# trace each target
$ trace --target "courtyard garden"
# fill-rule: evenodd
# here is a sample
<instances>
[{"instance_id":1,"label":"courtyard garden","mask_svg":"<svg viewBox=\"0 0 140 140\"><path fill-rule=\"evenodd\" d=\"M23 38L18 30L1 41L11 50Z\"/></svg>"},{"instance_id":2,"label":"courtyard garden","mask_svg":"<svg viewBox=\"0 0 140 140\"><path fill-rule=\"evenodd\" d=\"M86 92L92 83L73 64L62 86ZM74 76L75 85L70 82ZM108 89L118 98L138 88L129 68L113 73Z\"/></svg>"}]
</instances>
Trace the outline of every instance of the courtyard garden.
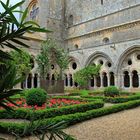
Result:
<instances>
[{"instance_id":1,"label":"courtyard garden","mask_svg":"<svg viewBox=\"0 0 140 140\"><path fill-rule=\"evenodd\" d=\"M52 96L48 95L45 91L39 88L37 89L31 89L23 91L21 94L14 95L11 99L12 99L13 103L7 103L7 106L11 107L14 111L8 111L2 108L0 110L0 133L15 134L21 137L26 136L30 136L32 131L29 131L33 129L38 135L40 133L40 129L46 126L53 124L58 124L63 122L67 127L71 125L75 125L77 123L87 120L122 111L128 109L134 108L140 106L140 93L123 92L119 90L115 87L107 87L103 91L87 90L70 90L64 91L68 93L63 96ZM33 94L32 98L28 95L32 95ZM25 125L27 129L25 132ZM38 96L38 92L39 94L41 96ZM11 119L14 121L9 121ZM2 121L6 119L7 121ZM29 123L32 122L32 125Z\"/></svg>"},{"instance_id":2,"label":"courtyard garden","mask_svg":"<svg viewBox=\"0 0 140 140\"><path fill-rule=\"evenodd\" d=\"M40 53L34 58L38 66L38 72L40 75L39 79L36 75L36 83L34 83L34 88L32 88L33 83L31 83L32 79L29 78L30 83L25 83L28 76L34 67L33 59L27 50L31 46L23 42L29 41L29 39L23 35L26 33L32 33L36 32L49 33L52 31L40 27L35 21L25 21L28 13L28 7L24 12L20 11L16 11L16 8L22 5L24 1L19 2L13 6L10 5L9 0L6 3L0 2L5 12L0 13L0 30L1 34L0 45L1 46L0 53L0 133L3 134L13 135L17 139L29 136L37 136L37 139L44 140L46 136L48 140L55 140L56 137L62 140L74 140L75 138L66 134L63 130L68 127L84 121L122 111L140 106L140 93L136 92L130 92L122 91L116 87L112 86L97 90L87 90L88 88L89 79L93 78L94 76L98 76L101 66L102 65L90 65L74 73L74 80L77 84L77 89L65 89L64 93L60 96L56 96L57 94L49 94L52 90L57 93L57 89L47 87L39 86L37 82L38 79L51 81L48 73L53 71L53 86L55 82L60 80L64 83L63 79L64 73L68 66L69 62L68 54L65 50L58 46L54 39L47 39L41 43ZM19 12L21 16L20 22L16 18L13 12ZM9 48L8 53L2 48ZM64 89L64 84L62 88L62 92ZM58 70L54 69L58 66ZM28 89L24 86L26 85Z\"/></svg>"}]
</instances>

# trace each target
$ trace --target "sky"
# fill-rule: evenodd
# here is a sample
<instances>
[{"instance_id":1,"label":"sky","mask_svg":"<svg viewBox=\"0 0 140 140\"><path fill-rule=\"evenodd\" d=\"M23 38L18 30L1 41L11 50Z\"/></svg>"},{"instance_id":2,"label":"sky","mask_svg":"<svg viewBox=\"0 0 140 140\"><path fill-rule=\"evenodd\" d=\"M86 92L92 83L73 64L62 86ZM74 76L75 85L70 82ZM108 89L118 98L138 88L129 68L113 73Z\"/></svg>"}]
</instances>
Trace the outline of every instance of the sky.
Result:
<instances>
[{"instance_id":1,"label":"sky","mask_svg":"<svg viewBox=\"0 0 140 140\"><path fill-rule=\"evenodd\" d=\"M10 0L10 4L12 5L17 3L21 1L22 0ZM19 20L19 14L16 13L15 15ZM0 4L0 11L2 11L2 6ZM0 0L6 3L7 0Z\"/></svg>"}]
</instances>

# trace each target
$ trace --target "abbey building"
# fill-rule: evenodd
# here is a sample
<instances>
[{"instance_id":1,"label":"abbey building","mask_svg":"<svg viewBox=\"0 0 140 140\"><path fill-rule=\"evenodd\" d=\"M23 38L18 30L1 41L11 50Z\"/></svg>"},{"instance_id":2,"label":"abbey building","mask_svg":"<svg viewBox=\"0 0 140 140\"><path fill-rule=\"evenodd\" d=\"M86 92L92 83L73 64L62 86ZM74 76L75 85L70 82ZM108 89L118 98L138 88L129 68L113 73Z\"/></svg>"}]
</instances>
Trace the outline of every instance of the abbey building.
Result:
<instances>
[{"instance_id":1,"label":"abbey building","mask_svg":"<svg viewBox=\"0 0 140 140\"><path fill-rule=\"evenodd\" d=\"M122 89L131 90L136 90L140 89L140 0L27 0L22 8L23 11L27 6L29 9L29 13L28 18L36 21L42 26L54 31L50 34L34 34L27 35L30 39L31 48L29 50L32 56L35 57L40 51L40 42L50 37L55 38L60 46L65 48L69 53L70 60L69 67L64 73L65 85L67 87L73 87L77 86L73 79L73 74L78 70L87 66L91 64L102 64L101 70L98 76L92 78L94 79L89 79L89 85L91 89L101 88L107 86L114 85ZM39 75L36 70L37 66L36 62L31 74L27 77L26 88L37 86L39 86ZM50 74L50 79L54 77L55 65Z\"/></svg>"}]
</instances>

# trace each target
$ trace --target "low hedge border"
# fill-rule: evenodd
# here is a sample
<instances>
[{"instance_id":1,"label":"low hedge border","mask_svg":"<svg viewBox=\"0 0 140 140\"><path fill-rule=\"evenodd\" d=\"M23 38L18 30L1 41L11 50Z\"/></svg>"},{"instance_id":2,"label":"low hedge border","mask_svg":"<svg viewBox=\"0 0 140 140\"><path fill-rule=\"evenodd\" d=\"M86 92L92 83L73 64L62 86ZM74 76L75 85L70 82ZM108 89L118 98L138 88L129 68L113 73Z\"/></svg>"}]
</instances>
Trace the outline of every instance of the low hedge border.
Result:
<instances>
[{"instance_id":1,"label":"low hedge border","mask_svg":"<svg viewBox=\"0 0 140 140\"><path fill-rule=\"evenodd\" d=\"M66 96L55 96L51 98L56 99L66 99L73 100L86 101L90 101L88 102L92 101L95 101L100 99L93 98L84 98L84 96L87 97L85 96L87 95L83 95L83 98L78 97ZM102 100L101 98L100 100ZM91 97L91 96L90 95L90 97Z\"/></svg>"},{"instance_id":2,"label":"low hedge border","mask_svg":"<svg viewBox=\"0 0 140 140\"><path fill-rule=\"evenodd\" d=\"M89 110L96 109L100 108L104 106L104 102L100 100L98 100L98 101L86 103L84 104L73 105L60 108L56 108L41 110L32 111L30 110L31 111L24 109L17 109L17 110L13 112L9 112L5 110L0 110L0 119L24 119L33 120L37 120L41 118L41 119L54 117L68 114L72 114L78 112L84 112Z\"/></svg>"},{"instance_id":3,"label":"low hedge border","mask_svg":"<svg viewBox=\"0 0 140 140\"><path fill-rule=\"evenodd\" d=\"M79 96L82 98L91 99L96 99L94 100L98 99L102 99L104 102L113 103L122 103L126 102L140 99L140 94L135 94L137 95L133 95L126 97L111 97L97 96L93 97L95 96L89 96L91 95L87 96L82 95L84 96Z\"/></svg>"},{"instance_id":4,"label":"low hedge border","mask_svg":"<svg viewBox=\"0 0 140 140\"><path fill-rule=\"evenodd\" d=\"M135 94L137 95L134 95L126 97L117 97L113 98L109 97L105 98L104 99L105 102L116 103L121 103L130 101L135 100L136 100L140 99L140 94Z\"/></svg>"},{"instance_id":5,"label":"low hedge border","mask_svg":"<svg viewBox=\"0 0 140 140\"><path fill-rule=\"evenodd\" d=\"M113 113L115 113L123 110L130 109L135 107L140 106L140 100L136 100L134 101L130 101L126 103L122 103L117 105L112 106L98 109L94 110L92 110L82 113L77 113L68 115L58 116L54 118L46 119L39 121L35 121L34 124L34 128L39 122L39 126L45 126L50 124L51 123L57 123L62 121L66 121L68 126L80 122L90 119L106 115ZM12 123L0 122L0 132L5 133L11 133L13 132L17 134L22 134L23 131L25 126L23 125L26 123Z\"/></svg>"}]
</instances>

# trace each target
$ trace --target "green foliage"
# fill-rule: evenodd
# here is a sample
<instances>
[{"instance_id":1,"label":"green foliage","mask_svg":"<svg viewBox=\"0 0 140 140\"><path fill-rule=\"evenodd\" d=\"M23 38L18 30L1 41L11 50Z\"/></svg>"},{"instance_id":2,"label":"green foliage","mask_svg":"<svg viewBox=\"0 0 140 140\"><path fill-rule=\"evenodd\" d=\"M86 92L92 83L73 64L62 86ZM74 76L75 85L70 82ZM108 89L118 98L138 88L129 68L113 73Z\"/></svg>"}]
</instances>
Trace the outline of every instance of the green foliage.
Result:
<instances>
[{"instance_id":1,"label":"green foliage","mask_svg":"<svg viewBox=\"0 0 140 140\"><path fill-rule=\"evenodd\" d=\"M132 101L125 103L123 103L116 105L108 107L96 109L95 110L91 110L81 113L77 113L66 115L58 116L53 118L47 119L43 119L39 121L41 122L36 121L34 122L32 127L35 128L34 126L38 126L36 127L39 128L39 126L48 126L50 124L56 124L63 121L66 122L67 122L67 126L71 125L88 120L94 118L95 118L117 112L122 111L140 106L140 100L135 100L137 101ZM17 134L21 134L23 132L25 123L16 123L8 122L10 123L4 122L0 122L0 132L3 133L7 133L12 134L10 133L15 132ZM29 136L30 131L27 132L29 132L28 134ZM35 131L36 133L36 129L34 129Z\"/></svg>"},{"instance_id":2,"label":"green foliage","mask_svg":"<svg viewBox=\"0 0 140 140\"><path fill-rule=\"evenodd\" d=\"M41 106L46 102L47 96L46 90L45 92L43 89L37 88L31 88L33 89L26 90L26 103L29 105L33 106L38 105L36 106Z\"/></svg>"},{"instance_id":3,"label":"green foliage","mask_svg":"<svg viewBox=\"0 0 140 140\"><path fill-rule=\"evenodd\" d=\"M93 78L91 77L97 75L99 73L100 69L100 65L96 66L90 65L92 66L88 66L78 71L74 74L74 81L76 82L81 86L85 86L86 87L88 85L89 79Z\"/></svg>"},{"instance_id":4,"label":"green foliage","mask_svg":"<svg viewBox=\"0 0 140 140\"><path fill-rule=\"evenodd\" d=\"M15 66L16 65L6 64L0 64L0 106L1 106L7 109L11 109L9 107L5 105L5 102L9 101L9 102L13 103L13 102L9 97L14 95L18 93L20 93L21 90L17 89L13 89L13 87L17 85L18 83L22 81L22 78L19 76L17 76L16 71L17 70Z\"/></svg>"},{"instance_id":5,"label":"green foliage","mask_svg":"<svg viewBox=\"0 0 140 140\"><path fill-rule=\"evenodd\" d=\"M140 94L135 94L137 95L133 95L124 97L117 97L113 98L109 97L104 99L105 102L116 103L121 103L130 101L135 100L136 100L140 99Z\"/></svg>"},{"instance_id":6,"label":"green foliage","mask_svg":"<svg viewBox=\"0 0 140 140\"><path fill-rule=\"evenodd\" d=\"M2 110L0 110L0 119L9 118L24 119L33 120L31 119L35 120L49 118L63 115L76 113L79 112L85 112L89 110L100 108L104 106L104 102L100 100L97 100L95 101L83 104L75 105L68 106L60 108L55 108L42 110L30 111L30 112L26 109L20 109L13 111L15 112L10 113L6 111Z\"/></svg>"},{"instance_id":7,"label":"green foliage","mask_svg":"<svg viewBox=\"0 0 140 140\"><path fill-rule=\"evenodd\" d=\"M2 6L4 10L1 14L0 12L0 20L1 18L0 27L0 44L1 48L7 47L11 49L13 49L19 52L20 52L20 49L17 47L15 46L26 47L30 47L26 44L22 42L29 39L24 36L23 35L27 32L35 31L36 32L45 32L43 33L49 32L49 31L43 28L39 28L41 27L36 23L32 21L26 21L26 18L28 13L28 9L27 8L24 12L20 11L17 11L20 13L21 17L21 21L18 21L18 20L14 14L15 10L17 13L16 8L21 6L24 2L24 0L12 6L10 5L9 0L7 0L7 1L6 5L4 2L0 1L1 8ZM7 53L2 50L0 50L0 62L3 63L2 59L12 59L12 57Z\"/></svg>"},{"instance_id":8,"label":"green foliage","mask_svg":"<svg viewBox=\"0 0 140 140\"><path fill-rule=\"evenodd\" d=\"M52 63L54 65L55 65L59 66L60 70L60 74L59 74L61 77L62 75L62 73L61 72L67 68L68 64L68 53L64 51L65 50L60 47L58 47L58 46L54 40L53 39L49 39L45 41L42 44L41 53L38 55L36 61L37 59L38 67L40 72L43 77L45 77L48 71L50 71ZM57 74L58 76L57 72L56 71L56 76Z\"/></svg>"},{"instance_id":9,"label":"green foliage","mask_svg":"<svg viewBox=\"0 0 140 140\"><path fill-rule=\"evenodd\" d=\"M104 94L105 96L114 97L119 95L119 89L118 88L114 86L109 86L111 87L106 87L104 90Z\"/></svg>"},{"instance_id":10,"label":"green foliage","mask_svg":"<svg viewBox=\"0 0 140 140\"><path fill-rule=\"evenodd\" d=\"M80 93L82 95L87 95L85 96L89 95L89 94L88 90L81 90Z\"/></svg>"},{"instance_id":11,"label":"green foliage","mask_svg":"<svg viewBox=\"0 0 140 140\"><path fill-rule=\"evenodd\" d=\"M22 49L20 53L16 51L11 51L10 54L13 60L8 62L11 63L11 64L16 66L17 71L17 75L19 76L23 76L23 72L26 76L30 71L31 69L31 63L30 62L31 58L30 54L26 51Z\"/></svg>"},{"instance_id":12,"label":"green foliage","mask_svg":"<svg viewBox=\"0 0 140 140\"><path fill-rule=\"evenodd\" d=\"M60 121L62 122L57 123L41 124L40 126L40 121L35 121L37 122L31 121L30 122L18 123L10 123L0 122L0 132L4 134L13 135L14 135L16 140L18 139L22 139L24 137L31 136L31 135L39 139L39 140L43 140L47 138L49 140L54 140L58 138L58 139L65 140L75 140L72 136L68 135L62 131L65 127L66 129L66 122L64 121Z\"/></svg>"}]
</instances>

